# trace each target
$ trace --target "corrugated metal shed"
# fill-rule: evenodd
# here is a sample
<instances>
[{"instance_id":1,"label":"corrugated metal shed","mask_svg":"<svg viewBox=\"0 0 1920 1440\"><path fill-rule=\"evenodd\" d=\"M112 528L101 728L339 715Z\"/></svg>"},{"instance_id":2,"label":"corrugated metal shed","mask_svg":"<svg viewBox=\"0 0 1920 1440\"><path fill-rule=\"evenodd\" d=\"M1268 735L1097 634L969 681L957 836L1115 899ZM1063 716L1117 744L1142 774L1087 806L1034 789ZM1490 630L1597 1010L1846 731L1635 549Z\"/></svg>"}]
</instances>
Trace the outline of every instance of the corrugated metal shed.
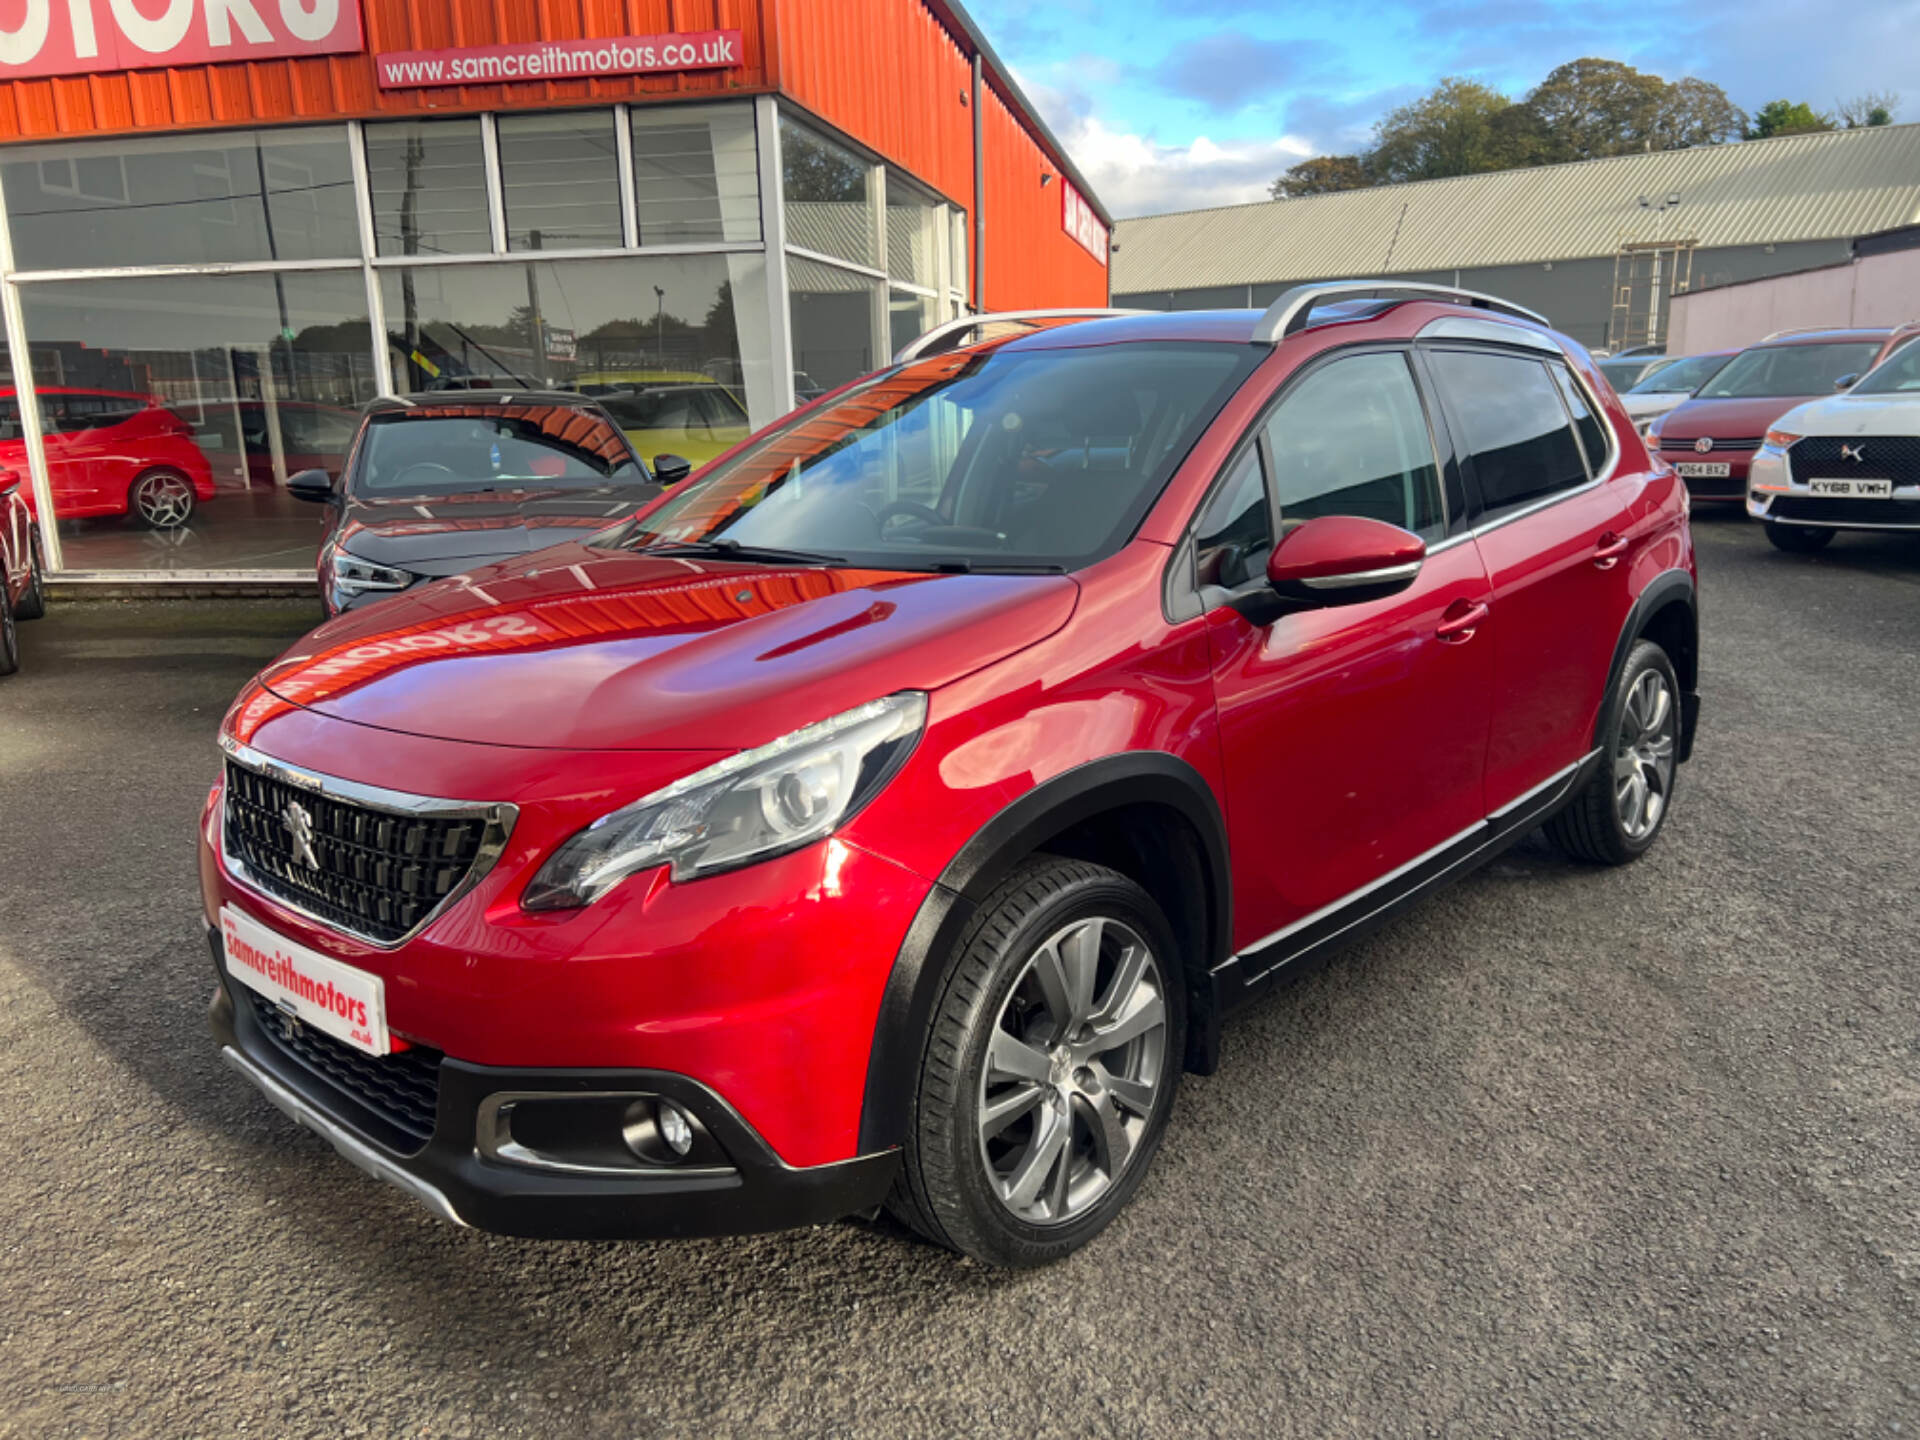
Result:
<instances>
[{"instance_id":1,"label":"corrugated metal shed","mask_svg":"<svg viewBox=\"0 0 1920 1440\"><path fill-rule=\"evenodd\" d=\"M1603 159L1120 221L1111 287L1118 294L1529 263L1612 255L1623 241L1689 240L1708 248L1844 238L1920 221L1920 124L1832 132ZM1655 206L1677 192L1681 203L1665 210L1642 207L1642 195Z\"/></svg>"}]
</instances>

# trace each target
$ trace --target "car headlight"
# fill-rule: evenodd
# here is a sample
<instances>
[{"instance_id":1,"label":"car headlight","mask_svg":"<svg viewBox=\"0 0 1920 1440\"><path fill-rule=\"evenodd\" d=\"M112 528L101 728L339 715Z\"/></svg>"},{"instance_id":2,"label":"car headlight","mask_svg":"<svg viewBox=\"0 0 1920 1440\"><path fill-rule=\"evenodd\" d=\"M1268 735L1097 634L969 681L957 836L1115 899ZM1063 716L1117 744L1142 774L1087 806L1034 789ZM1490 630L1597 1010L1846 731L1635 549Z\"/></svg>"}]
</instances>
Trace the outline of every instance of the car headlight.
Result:
<instances>
[{"instance_id":1,"label":"car headlight","mask_svg":"<svg viewBox=\"0 0 1920 1440\"><path fill-rule=\"evenodd\" d=\"M404 570L375 564L344 551L335 551L332 561L332 572L335 586L349 593L360 593L364 591L395 591L409 588L418 577Z\"/></svg>"},{"instance_id":2,"label":"car headlight","mask_svg":"<svg viewBox=\"0 0 1920 1440\"><path fill-rule=\"evenodd\" d=\"M671 865L673 880L682 881L738 867L797 849L825 836L870 800L895 774L924 727L926 695L908 691L877 700L719 762L604 817L567 840L533 878L521 900L527 910L550 910L589 906L628 875L664 864Z\"/></svg>"},{"instance_id":3,"label":"car headlight","mask_svg":"<svg viewBox=\"0 0 1920 1440\"><path fill-rule=\"evenodd\" d=\"M1803 437L1799 433L1776 428L1765 431L1763 443L1767 446L1784 450Z\"/></svg>"},{"instance_id":4,"label":"car headlight","mask_svg":"<svg viewBox=\"0 0 1920 1440\"><path fill-rule=\"evenodd\" d=\"M1657 448L1660 444L1665 416L1655 418L1643 431L1647 440L1653 443Z\"/></svg>"}]
</instances>

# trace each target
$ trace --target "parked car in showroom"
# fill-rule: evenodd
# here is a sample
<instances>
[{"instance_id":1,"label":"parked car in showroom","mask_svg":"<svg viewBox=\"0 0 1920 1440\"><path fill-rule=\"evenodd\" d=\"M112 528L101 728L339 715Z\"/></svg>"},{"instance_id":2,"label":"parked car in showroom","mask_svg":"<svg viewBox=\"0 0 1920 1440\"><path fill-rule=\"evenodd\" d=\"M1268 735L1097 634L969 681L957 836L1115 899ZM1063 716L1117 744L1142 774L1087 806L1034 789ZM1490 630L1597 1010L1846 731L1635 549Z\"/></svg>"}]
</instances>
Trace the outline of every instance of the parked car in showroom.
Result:
<instances>
[{"instance_id":1,"label":"parked car in showroom","mask_svg":"<svg viewBox=\"0 0 1920 1440\"><path fill-rule=\"evenodd\" d=\"M695 468L713 459L749 436L748 413L733 390L697 372L629 375L623 373L587 389L644 455L667 452L687 458Z\"/></svg>"},{"instance_id":2,"label":"parked car in showroom","mask_svg":"<svg viewBox=\"0 0 1920 1440\"><path fill-rule=\"evenodd\" d=\"M1645 447L1584 351L1528 312L1469 292L1367 281L1299 286L1264 312L970 318L922 335L888 368L787 417L623 525L323 625L246 688L221 726L225 768L202 816L200 878L218 980L210 1020L226 1062L354 1162L458 1223L526 1236L681 1236L779 1228L888 1208L925 1237L997 1266L1045 1263L1086 1244L1134 1195L1164 1134L1182 1071L1215 1069L1226 1015L1541 825L1579 860L1623 865L1656 843L1696 730L1696 579L1683 485Z\"/></svg>"},{"instance_id":3,"label":"parked car in showroom","mask_svg":"<svg viewBox=\"0 0 1920 1440\"><path fill-rule=\"evenodd\" d=\"M25 472L0 470L0 676L16 673L21 659L17 623L40 618L45 612L44 568L36 523L24 495L28 489Z\"/></svg>"},{"instance_id":4,"label":"parked car in showroom","mask_svg":"<svg viewBox=\"0 0 1920 1440\"><path fill-rule=\"evenodd\" d=\"M1728 349L1675 358L1660 365L1620 395L1628 416L1644 435L1653 422L1682 404L1717 374L1739 350Z\"/></svg>"},{"instance_id":5,"label":"parked car in showroom","mask_svg":"<svg viewBox=\"0 0 1920 1440\"><path fill-rule=\"evenodd\" d=\"M329 616L393 595L427 579L456 575L506 556L517 556L604 528L662 493L645 464L599 405L577 393L519 391L443 392L378 400L365 407L346 471L338 476L313 468L288 478L289 493L328 507L318 559L318 584ZM685 475L686 461L665 455L667 473Z\"/></svg>"},{"instance_id":6,"label":"parked car in showroom","mask_svg":"<svg viewBox=\"0 0 1920 1440\"><path fill-rule=\"evenodd\" d=\"M1801 403L1850 385L1887 356L1920 336L1920 324L1895 327L1795 331L1776 334L1736 355L1696 393L1648 428L1648 439L1683 478L1695 500L1740 501L1746 498L1749 466L1767 431L1781 414Z\"/></svg>"},{"instance_id":7,"label":"parked car in showroom","mask_svg":"<svg viewBox=\"0 0 1920 1440\"><path fill-rule=\"evenodd\" d=\"M1794 553L1810 553L1826 547L1840 530L1920 531L1920 345L1906 345L1861 379L1848 392L1797 406L1775 420L1749 472L1747 513L1764 523L1766 536L1777 548Z\"/></svg>"},{"instance_id":8,"label":"parked car in showroom","mask_svg":"<svg viewBox=\"0 0 1920 1440\"><path fill-rule=\"evenodd\" d=\"M214 499L216 492L211 469L187 422L150 395L65 387L36 387L51 491L58 520L123 515L150 528L168 530L188 526L198 505ZM28 465L17 394L12 388L0 389L0 466L25 474Z\"/></svg>"}]
</instances>

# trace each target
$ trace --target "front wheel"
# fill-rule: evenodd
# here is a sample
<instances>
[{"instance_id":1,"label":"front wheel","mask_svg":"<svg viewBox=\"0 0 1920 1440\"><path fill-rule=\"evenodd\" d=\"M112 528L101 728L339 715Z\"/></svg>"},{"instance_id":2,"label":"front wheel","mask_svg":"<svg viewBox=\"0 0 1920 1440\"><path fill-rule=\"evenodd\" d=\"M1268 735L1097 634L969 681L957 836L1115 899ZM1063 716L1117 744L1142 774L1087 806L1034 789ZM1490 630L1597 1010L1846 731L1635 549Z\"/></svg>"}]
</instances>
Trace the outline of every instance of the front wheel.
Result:
<instances>
[{"instance_id":1,"label":"front wheel","mask_svg":"<svg viewBox=\"0 0 1920 1440\"><path fill-rule=\"evenodd\" d=\"M1833 540L1836 532L1829 528L1797 526L1768 521L1764 526L1766 537L1776 548L1791 554L1810 554L1821 550Z\"/></svg>"},{"instance_id":2,"label":"front wheel","mask_svg":"<svg viewBox=\"0 0 1920 1440\"><path fill-rule=\"evenodd\" d=\"M1573 800L1547 823L1547 833L1570 857L1615 866L1632 861L1651 847L1671 808L1680 739L1680 686L1668 655L1656 643L1637 640L1608 698L1600 767Z\"/></svg>"},{"instance_id":3,"label":"front wheel","mask_svg":"<svg viewBox=\"0 0 1920 1440\"><path fill-rule=\"evenodd\" d=\"M31 621L44 617L46 610L46 601L44 559L37 530L30 529L28 535L29 580L27 588L15 608L15 616L18 621Z\"/></svg>"},{"instance_id":4,"label":"front wheel","mask_svg":"<svg viewBox=\"0 0 1920 1440\"><path fill-rule=\"evenodd\" d=\"M129 512L145 525L157 530L181 529L187 525L195 509L196 495L191 480L179 471L158 469L144 473L129 488Z\"/></svg>"},{"instance_id":5,"label":"front wheel","mask_svg":"<svg viewBox=\"0 0 1920 1440\"><path fill-rule=\"evenodd\" d=\"M981 907L943 990L924 1053L900 1180L888 1204L897 1217L927 1237L990 1265L1024 1267L1052 1262L1079 1249L1109 1224L1138 1188L1165 1130L1183 1061L1186 1006L1176 943L1159 907L1137 884L1106 867L1042 856L1020 867Z\"/></svg>"}]
</instances>

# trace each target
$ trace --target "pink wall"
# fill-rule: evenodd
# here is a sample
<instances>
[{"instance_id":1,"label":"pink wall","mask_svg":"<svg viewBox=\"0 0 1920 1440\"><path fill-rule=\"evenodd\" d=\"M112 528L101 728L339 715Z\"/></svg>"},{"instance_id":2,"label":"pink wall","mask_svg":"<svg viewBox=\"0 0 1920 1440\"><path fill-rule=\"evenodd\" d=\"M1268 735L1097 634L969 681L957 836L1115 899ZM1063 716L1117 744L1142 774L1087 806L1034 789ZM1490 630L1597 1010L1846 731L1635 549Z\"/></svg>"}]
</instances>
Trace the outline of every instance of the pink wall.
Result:
<instances>
[{"instance_id":1,"label":"pink wall","mask_svg":"<svg viewBox=\"0 0 1920 1440\"><path fill-rule=\"evenodd\" d=\"M1782 329L1853 325L1868 326L1892 325L1920 317L1920 248L1867 257L1848 264L1681 295L1672 301L1668 353L1675 355L1748 345Z\"/></svg>"}]
</instances>

